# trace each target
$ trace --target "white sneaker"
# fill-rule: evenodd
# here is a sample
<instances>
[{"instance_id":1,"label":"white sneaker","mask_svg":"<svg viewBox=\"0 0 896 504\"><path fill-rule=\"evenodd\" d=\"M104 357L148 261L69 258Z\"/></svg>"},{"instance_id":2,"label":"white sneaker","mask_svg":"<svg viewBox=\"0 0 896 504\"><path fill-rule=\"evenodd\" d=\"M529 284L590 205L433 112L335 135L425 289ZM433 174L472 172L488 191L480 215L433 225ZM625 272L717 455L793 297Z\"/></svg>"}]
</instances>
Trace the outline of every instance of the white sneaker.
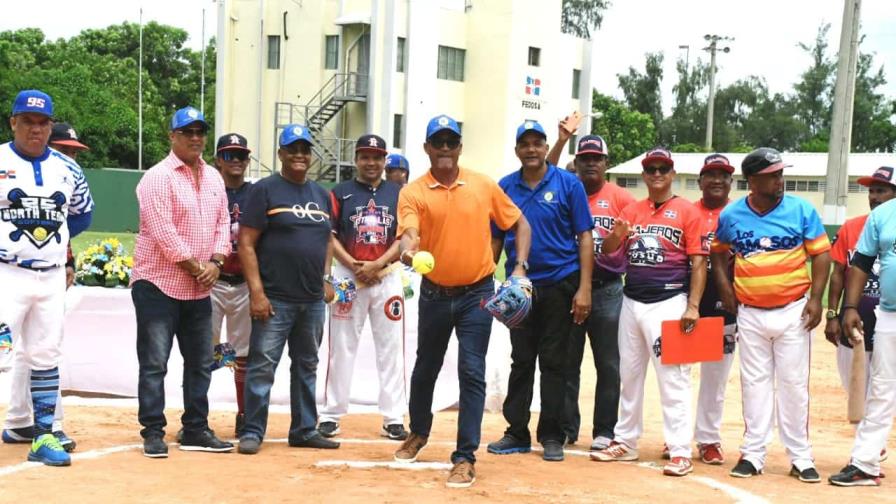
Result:
<instances>
[{"instance_id":1,"label":"white sneaker","mask_svg":"<svg viewBox=\"0 0 896 504\"><path fill-rule=\"evenodd\" d=\"M612 439L604 436L595 437L591 444L590 449L593 451L598 451L606 449L612 443Z\"/></svg>"},{"instance_id":2,"label":"white sneaker","mask_svg":"<svg viewBox=\"0 0 896 504\"><path fill-rule=\"evenodd\" d=\"M689 458L681 457L672 457L671 462L666 463L663 469L663 474L669 476L683 476L693 471L693 464Z\"/></svg>"},{"instance_id":3,"label":"white sneaker","mask_svg":"<svg viewBox=\"0 0 896 504\"><path fill-rule=\"evenodd\" d=\"M629 448L623 444L613 441L608 447L603 450L592 452L590 452L590 456L591 460L608 462L613 461L631 461L639 459L637 450Z\"/></svg>"}]
</instances>

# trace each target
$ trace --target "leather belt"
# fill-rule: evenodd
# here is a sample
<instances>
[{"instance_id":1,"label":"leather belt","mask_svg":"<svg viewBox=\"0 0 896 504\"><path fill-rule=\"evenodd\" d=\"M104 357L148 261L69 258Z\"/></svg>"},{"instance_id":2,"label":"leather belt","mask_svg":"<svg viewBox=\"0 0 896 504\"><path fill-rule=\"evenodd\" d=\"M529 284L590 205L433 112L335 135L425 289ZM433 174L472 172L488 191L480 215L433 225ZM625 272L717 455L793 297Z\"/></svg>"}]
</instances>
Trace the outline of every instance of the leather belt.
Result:
<instances>
[{"instance_id":1,"label":"leather belt","mask_svg":"<svg viewBox=\"0 0 896 504\"><path fill-rule=\"evenodd\" d=\"M454 297L462 295L485 285L493 284L493 277L489 275L469 285L455 286L448 287L437 284L424 277L421 282L421 289L425 289L433 291L440 296L449 297Z\"/></svg>"},{"instance_id":2,"label":"leather belt","mask_svg":"<svg viewBox=\"0 0 896 504\"><path fill-rule=\"evenodd\" d=\"M242 284L246 281L243 275L220 274L218 279L229 284L234 286Z\"/></svg>"}]
</instances>

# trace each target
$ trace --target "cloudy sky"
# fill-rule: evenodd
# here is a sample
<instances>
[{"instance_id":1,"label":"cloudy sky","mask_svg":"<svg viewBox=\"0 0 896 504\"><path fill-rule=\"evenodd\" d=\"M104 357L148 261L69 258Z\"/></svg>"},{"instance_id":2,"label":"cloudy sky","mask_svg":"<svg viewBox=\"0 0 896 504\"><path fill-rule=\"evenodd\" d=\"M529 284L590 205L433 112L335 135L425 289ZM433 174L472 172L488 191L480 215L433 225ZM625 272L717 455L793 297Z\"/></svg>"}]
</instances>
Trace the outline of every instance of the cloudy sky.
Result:
<instances>
[{"instance_id":1,"label":"cloudy sky","mask_svg":"<svg viewBox=\"0 0 896 504\"><path fill-rule=\"evenodd\" d=\"M595 33L595 86L602 92L619 96L616 75L627 71L630 64L643 69L645 52L661 51L665 54L664 107L668 110L671 103L671 89L676 79L675 60L687 57L693 63L697 58L708 59L703 36L709 33L733 37L730 54L720 54L718 81L723 85L750 75L765 77L772 92L787 92L810 62L809 57L796 45L800 42L812 43L819 24L832 23L829 39L832 54L837 52L844 0L610 0L614 3L607 12L601 29ZM9 10L0 19L0 31L37 25L51 38L70 37L85 28L103 27L125 21L137 21L142 6L144 21L153 20L187 29L191 37L189 43L194 48L201 47L202 9L206 9L206 38L213 36L216 28L216 9L214 0L27 0L28 9ZM890 81L885 88L886 95L896 96L896 11L893 0L862 0L863 51L876 53L876 64L890 64L884 68ZM678 49L680 45L689 45L689 50ZM41 12L40 16L30 16L30 12ZM497 0L473 0L474 9L476 2Z\"/></svg>"}]
</instances>

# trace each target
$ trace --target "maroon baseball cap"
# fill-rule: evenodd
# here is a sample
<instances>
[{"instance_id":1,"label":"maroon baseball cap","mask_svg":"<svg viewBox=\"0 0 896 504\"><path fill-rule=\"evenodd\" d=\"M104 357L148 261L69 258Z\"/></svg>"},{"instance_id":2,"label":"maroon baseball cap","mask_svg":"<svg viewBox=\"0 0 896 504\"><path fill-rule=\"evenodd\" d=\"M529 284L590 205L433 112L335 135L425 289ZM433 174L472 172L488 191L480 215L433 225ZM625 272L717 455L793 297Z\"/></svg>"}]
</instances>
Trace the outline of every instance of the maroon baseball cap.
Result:
<instances>
[{"instance_id":1,"label":"maroon baseball cap","mask_svg":"<svg viewBox=\"0 0 896 504\"><path fill-rule=\"evenodd\" d=\"M594 154L608 156L608 149L606 143L602 137L598 135L588 135L582 137L578 142L576 156L587 154Z\"/></svg>"},{"instance_id":2,"label":"maroon baseball cap","mask_svg":"<svg viewBox=\"0 0 896 504\"><path fill-rule=\"evenodd\" d=\"M647 153L641 163L643 167L647 167L648 164L653 161L660 161L670 167L674 168L674 163L670 151L666 149L657 147Z\"/></svg>"},{"instance_id":3,"label":"maroon baseball cap","mask_svg":"<svg viewBox=\"0 0 896 504\"><path fill-rule=\"evenodd\" d=\"M707 171L715 169L720 169L730 174L734 174L735 168L730 163L727 157L721 154L714 153L707 156L704 161L704 164L700 171L700 175Z\"/></svg>"},{"instance_id":4,"label":"maroon baseball cap","mask_svg":"<svg viewBox=\"0 0 896 504\"><path fill-rule=\"evenodd\" d=\"M862 177L857 180L857 183L864 186L869 187L875 182L887 184L896 187L896 181L894 181L894 167L882 166L875 171L871 176Z\"/></svg>"}]
</instances>

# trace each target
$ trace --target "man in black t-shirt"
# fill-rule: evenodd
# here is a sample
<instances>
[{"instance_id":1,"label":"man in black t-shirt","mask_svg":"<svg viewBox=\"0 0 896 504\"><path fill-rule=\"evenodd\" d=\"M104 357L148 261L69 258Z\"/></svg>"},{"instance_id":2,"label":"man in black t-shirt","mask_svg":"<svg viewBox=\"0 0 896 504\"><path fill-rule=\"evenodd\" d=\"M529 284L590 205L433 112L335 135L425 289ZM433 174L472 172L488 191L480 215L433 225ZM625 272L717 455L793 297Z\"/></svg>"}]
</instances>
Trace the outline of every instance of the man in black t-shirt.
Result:
<instances>
[{"instance_id":1,"label":"man in black t-shirt","mask_svg":"<svg viewBox=\"0 0 896 504\"><path fill-rule=\"evenodd\" d=\"M280 135L278 156L282 164L280 172L258 181L252 188L240 218L239 255L250 294L250 313L253 318L245 386L245 424L240 433L239 453L257 454L265 434L271 387L285 344L289 344L290 367L291 417L288 441L292 447L338 448L339 444L320 435L316 428L317 413L315 399L317 362L325 317L325 303L334 297L330 273L332 259L330 198L326 190L306 176L311 160L311 136L306 126L293 124L286 127Z\"/></svg>"},{"instance_id":2,"label":"man in black t-shirt","mask_svg":"<svg viewBox=\"0 0 896 504\"><path fill-rule=\"evenodd\" d=\"M381 435L398 441L408 438L402 419L406 411L404 355L404 303L401 270L384 273L384 269L398 259L399 251L396 239L398 198L400 186L383 178L387 154L385 140L375 135L362 135L357 142L355 152L356 178L338 184L331 192L333 214L334 254L338 262L334 267L334 276L338 279L347 278L367 284L366 288L358 290L354 300L335 304L330 314L330 350L324 391L325 401L318 428L322 435L331 437L340 433L339 420L347 413L356 351L365 322L369 318L371 330L375 345L380 387L378 401L383 420Z\"/></svg>"}]
</instances>

